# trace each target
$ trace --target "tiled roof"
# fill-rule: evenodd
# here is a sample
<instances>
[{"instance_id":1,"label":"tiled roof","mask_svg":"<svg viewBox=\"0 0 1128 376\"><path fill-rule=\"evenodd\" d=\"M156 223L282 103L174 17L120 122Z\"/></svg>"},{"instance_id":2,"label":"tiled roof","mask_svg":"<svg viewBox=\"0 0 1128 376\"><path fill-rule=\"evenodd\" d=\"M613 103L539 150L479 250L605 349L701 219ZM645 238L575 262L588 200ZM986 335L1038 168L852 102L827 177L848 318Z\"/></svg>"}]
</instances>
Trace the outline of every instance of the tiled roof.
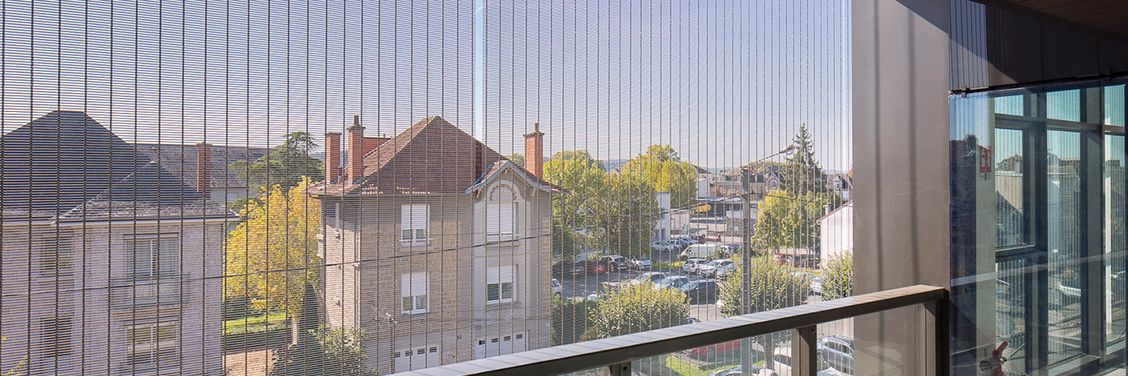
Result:
<instances>
[{"instance_id":1,"label":"tiled roof","mask_svg":"<svg viewBox=\"0 0 1128 376\"><path fill-rule=\"evenodd\" d=\"M225 216L231 214L220 206L209 202L198 192L182 184L180 178L164 170L84 113L75 111L54 111L0 137L0 202L3 219L54 218L64 217L76 219L101 206L107 207L106 219L165 218L167 213L176 212L174 217ZM110 210L110 201L123 205L114 204Z\"/></svg>"},{"instance_id":2,"label":"tiled roof","mask_svg":"<svg viewBox=\"0 0 1128 376\"><path fill-rule=\"evenodd\" d=\"M247 181L240 175L240 171L229 168L230 163L241 160L253 161L264 156L269 152L269 148L261 147L229 146L211 145L209 158L211 163L209 184L213 188L247 188ZM162 168L181 177L183 182L190 186L194 186L196 179L198 146L192 145L138 143L136 149L150 160L159 162Z\"/></svg>"},{"instance_id":3,"label":"tiled roof","mask_svg":"<svg viewBox=\"0 0 1128 376\"><path fill-rule=\"evenodd\" d=\"M438 116L431 116L421 120L394 137L380 145L364 156L364 178L354 184L317 185L311 189L311 193L331 195L336 194L405 194L409 195L442 194L461 194L489 175L490 170L502 167L498 162L507 161L504 157L457 127ZM548 184L526 173L539 184Z\"/></svg>"}]
</instances>

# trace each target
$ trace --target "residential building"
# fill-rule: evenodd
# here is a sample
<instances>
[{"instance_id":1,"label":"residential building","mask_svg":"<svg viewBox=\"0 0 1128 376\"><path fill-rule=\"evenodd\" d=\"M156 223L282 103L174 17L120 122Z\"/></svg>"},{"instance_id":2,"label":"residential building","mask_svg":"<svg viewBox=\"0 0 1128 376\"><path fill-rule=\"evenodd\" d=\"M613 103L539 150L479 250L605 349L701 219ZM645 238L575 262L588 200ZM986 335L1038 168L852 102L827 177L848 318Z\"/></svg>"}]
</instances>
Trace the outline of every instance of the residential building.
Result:
<instances>
[{"instance_id":1,"label":"residential building","mask_svg":"<svg viewBox=\"0 0 1128 376\"><path fill-rule=\"evenodd\" d=\"M441 117L430 115L395 136L371 148L364 144L364 129L356 118L348 131L348 149L367 151L350 153L342 174L336 173L335 164L341 152L330 134L326 180L310 190L322 202L324 230L321 251L326 265L323 285L324 315L327 326L360 328L369 336L364 345L371 368L381 373L411 370L549 346L551 334L548 317L542 314L550 309L551 197L558 189L543 181L543 133L537 128L525 136L525 168L521 168Z\"/></svg>"},{"instance_id":2,"label":"residential building","mask_svg":"<svg viewBox=\"0 0 1128 376\"><path fill-rule=\"evenodd\" d=\"M666 241L670 239L672 227L671 222L672 207L671 206L671 196L670 192L656 192L655 196L657 201L660 214L653 228L652 240Z\"/></svg>"},{"instance_id":3,"label":"residential building","mask_svg":"<svg viewBox=\"0 0 1128 376\"><path fill-rule=\"evenodd\" d=\"M258 195L257 188L249 186L243 172L230 167L232 163L239 160L252 162L266 155L271 149L264 147L206 144L184 145L153 143L136 143L137 150L151 160L157 162L167 171L180 176L185 184L201 192L208 192L211 201L222 204L233 202ZM209 187L201 187L200 184L207 184Z\"/></svg>"},{"instance_id":4,"label":"residential building","mask_svg":"<svg viewBox=\"0 0 1128 376\"><path fill-rule=\"evenodd\" d=\"M0 335L5 339L0 356L0 370L31 369L36 374L218 374L222 373L221 322L220 316L224 221L237 219L231 213L163 168L84 113L76 111L52 111L0 137L0 189L2 200L2 280L4 288L0 304Z\"/></svg>"},{"instance_id":5,"label":"residential building","mask_svg":"<svg viewBox=\"0 0 1128 376\"><path fill-rule=\"evenodd\" d=\"M852 255L853 249L854 230L853 223L854 214L852 201L848 201L844 204L829 211L823 216L818 219L819 231L819 250L820 257L819 266L824 269L830 259L847 255Z\"/></svg>"},{"instance_id":6,"label":"residential building","mask_svg":"<svg viewBox=\"0 0 1128 376\"><path fill-rule=\"evenodd\" d=\"M852 171L847 173L832 173L827 175L827 190L838 195L844 201L850 201L850 194L853 188Z\"/></svg>"}]
</instances>

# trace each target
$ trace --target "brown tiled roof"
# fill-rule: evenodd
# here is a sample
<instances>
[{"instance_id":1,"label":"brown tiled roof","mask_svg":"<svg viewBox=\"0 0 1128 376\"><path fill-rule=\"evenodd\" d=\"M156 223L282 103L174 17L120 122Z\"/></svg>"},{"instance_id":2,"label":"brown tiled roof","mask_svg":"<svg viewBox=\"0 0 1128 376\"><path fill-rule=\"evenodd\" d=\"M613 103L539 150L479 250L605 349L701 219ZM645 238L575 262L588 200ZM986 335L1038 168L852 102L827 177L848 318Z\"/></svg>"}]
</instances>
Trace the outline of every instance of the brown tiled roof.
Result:
<instances>
[{"instance_id":1,"label":"brown tiled roof","mask_svg":"<svg viewBox=\"0 0 1128 376\"><path fill-rule=\"evenodd\" d=\"M342 194L354 195L391 194L461 194L487 176L489 171L500 166L499 162L508 160L456 126L437 116L431 116L421 120L365 155L363 159L364 167L362 180L354 184L333 184L327 186L323 183L311 188L310 193L327 195ZM547 184L529 174L527 175L538 183Z\"/></svg>"}]
</instances>

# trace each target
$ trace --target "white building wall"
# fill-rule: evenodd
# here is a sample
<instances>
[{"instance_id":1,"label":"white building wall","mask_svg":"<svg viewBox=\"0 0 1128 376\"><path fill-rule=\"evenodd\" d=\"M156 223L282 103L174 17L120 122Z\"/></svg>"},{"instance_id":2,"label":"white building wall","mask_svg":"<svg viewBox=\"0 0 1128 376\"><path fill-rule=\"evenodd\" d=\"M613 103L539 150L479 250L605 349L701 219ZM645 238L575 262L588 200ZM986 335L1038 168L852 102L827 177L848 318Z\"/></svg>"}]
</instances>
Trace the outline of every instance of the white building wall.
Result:
<instances>
[{"instance_id":1,"label":"white building wall","mask_svg":"<svg viewBox=\"0 0 1128 376\"><path fill-rule=\"evenodd\" d=\"M825 268L828 260L845 252L853 252L853 202L851 201L827 215L819 219L820 231L820 247L821 253L820 264L820 268Z\"/></svg>"}]
</instances>

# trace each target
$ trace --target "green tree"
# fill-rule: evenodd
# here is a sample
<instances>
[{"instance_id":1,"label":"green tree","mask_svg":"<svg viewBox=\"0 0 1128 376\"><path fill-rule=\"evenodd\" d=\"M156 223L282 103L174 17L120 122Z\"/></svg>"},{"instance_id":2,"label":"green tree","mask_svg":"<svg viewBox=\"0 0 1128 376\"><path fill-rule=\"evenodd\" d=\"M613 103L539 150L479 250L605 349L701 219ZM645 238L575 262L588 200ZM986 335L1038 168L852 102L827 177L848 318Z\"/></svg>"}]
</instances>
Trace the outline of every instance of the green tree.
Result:
<instances>
[{"instance_id":1,"label":"green tree","mask_svg":"<svg viewBox=\"0 0 1128 376\"><path fill-rule=\"evenodd\" d=\"M589 312L594 311L598 304L598 301L591 301L584 299L564 299L560 297L554 297L552 311L552 322L553 328L552 339L554 345L559 345L573 343L579 341L590 326L589 318L590 316Z\"/></svg>"},{"instance_id":2,"label":"green tree","mask_svg":"<svg viewBox=\"0 0 1128 376\"><path fill-rule=\"evenodd\" d=\"M24 356L23 358L9 369L3 372L1 376L14 376L23 375L24 373L27 362L27 356ZM0 336L0 344L6 341L6 337Z\"/></svg>"},{"instance_id":3,"label":"green tree","mask_svg":"<svg viewBox=\"0 0 1128 376\"><path fill-rule=\"evenodd\" d=\"M525 160L524 159L524 155L520 153L512 153L508 155L505 157L515 164L521 167L524 167Z\"/></svg>"},{"instance_id":4,"label":"green tree","mask_svg":"<svg viewBox=\"0 0 1128 376\"><path fill-rule=\"evenodd\" d=\"M784 169L784 177L781 183L783 189L792 195L801 196L811 192L818 193L826 192L826 176L819 163L814 156L814 142L806 124L802 124L792 143L796 148L794 153L789 157Z\"/></svg>"},{"instance_id":5,"label":"green tree","mask_svg":"<svg viewBox=\"0 0 1128 376\"><path fill-rule=\"evenodd\" d=\"M596 226L603 223L599 218L605 211L602 205L608 189L607 178L601 163L584 150L564 151L554 153L544 167L545 180L564 189L566 193L552 196L554 237L553 242L554 251L569 259L576 253L585 241L590 241L577 233L576 229L586 229L585 233L592 234L597 232Z\"/></svg>"},{"instance_id":6,"label":"green tree","mask_svg":"<svg viewBox=\"0 0 1128 376\"><path fill-rule=\"evenodd\" d=\"M625 287L610 293L600 300L595 308L589 313L590 326L583 336L584 340L598 339L679 325L685 323L689 316L689 307L684 293L673 289L655 289L648 285L640 284Z\"/></svg>"},{"instance_id":7,"label":"green tree","mask_svg":"<svg viewBox=\"0 0 1128 376\"><path fill-rule=\"evenodd\" d=\"M317 146L309 132L298 131L287 134L284 143L271 149L267 154L253 161L239 160L229 164L229 169L238 172L242 178L247 180L248 186L260 191L277 185L286 190L298 184L307 177L315 181L324 179L324 166L323 162L309 155Z\"/></svg>"},{"instance_id":8,"label":"green tree","mask_svg":"<svg viewBox=\"0 0 1128 376\"><path fill-rule=\"evenodd\" d=\"M621 170L623 174L641 174L644 179L652 183L657 192L671 192L671 207L688 207L696 203L696 188L697 170L695 166L690 163L681 161L677 152L669 145L650 145L645 152L627 161L623 166Z\"/></svg>"},{"instance_id":9,"label":"green tree","mask_svg":"<svg viewBox=\"0 0 1128 376\"><path fill-rule=\"evenodd\" d=\"M818 243L819 229L818 219L822 216L828 203L832 202L830 194L809 192L805 194L797 195L785 190L780 189L768 192L758 206L753 238L759 247L767 249L794 248L811 248Z\"/></svg>"},{"instance_id":10,"label":"green tree","mask_svg":"<svg viewBox=\"0 0 1128 376\"><path fill-rule=\"evenodd\" d=\"M246 219L229 232L225 244L225 261L228 273L238 276L225 279L224 288L225 299L249 297L255 309L284 311L297 320L303 297L304 289L307 283L317 283L318 247L316 235L320 232L320 202L305 192L311 181L307 178L287 191L279 185L275 185L257 200L250 202L241 214Z\"/></svg>"},{"instance_id":11,"label":"green tree","mask_svg":"<svg viewBox=\"0 0 1128 376\"><path fill-rule=\"evenodd\" d=\"M302 335L305 339L283 351L279 352L275 359L275 364L270 373L271 376L326 375L363 376L376 374L367 368L367 355L362 345L367 336L361 328L346 328L324 327L318 329L310 330L308 335Z\"/></svg>"},{"instance_id":12,"label":"green tree","mask_svg":"<svg viewBox=\"0 0 1128 376\"><path fill-rule=\"evenodd\" d=\"M769 257L754 257L751 263L749 272L750 278L750 313L779 309L799 305L805 302L808 292L809 280L796 273L794 268L779 264ZM720 310L722 315L727 317L743 314L743 266L738 260L736 272L730 273L726 280L720 283L718 297L724 303ZM786 337L775 335L767 335L753 338L753 340L763 346L767 354L773 354L775 346ZM767 356L768 368L772 368L772 358Z\"/></svg>"},{"instance_id":13,"label":"green tree","mask_svg":"<svg viewBox=\"0 0 1128 376\"><path fill-rule=\"evenodd\" d=\"M656 198L656 192L651 182L638 174L610 174L608 179L610 188L601 208L604 214L598 216L602 224L598 228L603 229L606 237L605 244L609 251L622 255L633 256L649 252L649 244L655 223L662 213Z\"/></svg>"},{"instance_id":14,"label":"green tree","mask_svg":"<svg viewBox=\"0 0 1128 376\"><path fill-rule=\"evenodd\" d=\"M852 253L846 252L828 259L826 268L820 271L822 292L821 295L823 300L830 300L853 296L853 276Z\"/></svg>"}]
</instances>

